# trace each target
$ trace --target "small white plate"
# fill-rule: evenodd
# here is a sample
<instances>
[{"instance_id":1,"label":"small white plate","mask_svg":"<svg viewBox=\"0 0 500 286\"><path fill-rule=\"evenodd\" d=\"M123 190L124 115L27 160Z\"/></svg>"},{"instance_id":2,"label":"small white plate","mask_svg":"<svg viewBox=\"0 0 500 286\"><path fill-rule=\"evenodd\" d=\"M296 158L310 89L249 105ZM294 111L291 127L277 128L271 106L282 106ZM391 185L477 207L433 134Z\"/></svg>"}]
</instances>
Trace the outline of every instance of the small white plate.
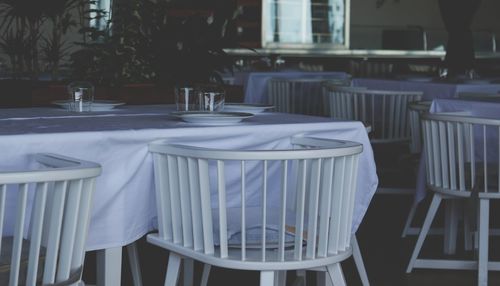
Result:
<instances>
[{"instance_id":1,"label":"small white plate","mask_svg":"<svg viewBox=\"0 0 500 286\"><path fill-rule=\"evenodd\" d=\"M92 104L91 108L92 112L109 111L113 109L117 106L123 105L126 103L122 102L119 102L111 100L95 100ZM52 103L61 107L65 109L69 109L70 100L57 100L57 101L53 101Z\"/></svg>"},{"instance_id":2,"label":"small white plate","mask_svg":"<svg viewBox=\"0 0 500 286\"><path fill-rule=\"evenodd\" d=\"M186 122L199 124L204 125L228 125L238 123L247 118L253 117L254 115L250 113L236 112L172 112L170 114L179 118Z\"/></svg>"},{"instance_id":3,"label":"small white plate","mask_svg":"<svg viewBox=\"0 0 500 286\"><path fill-rule=\"evenodd\" d=\"M225 103L224 107L224 111L233 112L240 112L256 114L259 113L266 111L266 110L274 108L274 106L272 105L256 104L236 103Z\"/></svg>"}]
</instances>

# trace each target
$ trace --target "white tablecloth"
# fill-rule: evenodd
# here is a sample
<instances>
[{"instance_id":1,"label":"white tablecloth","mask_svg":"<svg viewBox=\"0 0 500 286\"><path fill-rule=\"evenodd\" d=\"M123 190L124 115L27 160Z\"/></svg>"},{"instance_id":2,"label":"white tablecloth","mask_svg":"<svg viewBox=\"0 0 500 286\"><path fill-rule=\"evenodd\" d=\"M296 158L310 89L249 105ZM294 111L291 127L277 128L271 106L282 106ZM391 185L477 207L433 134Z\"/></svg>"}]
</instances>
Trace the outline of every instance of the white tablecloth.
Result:
<instances>
[{"instance_id":1,"label":"white tablecloth","mask_svg":"<svg viewBox=\"0 0 500 286\"><path fill-rule=\"evenodd\" d=\"M353 86L359 86L366 87L369 89L390 90L403 91L423 91L423 100L430 100L438 98L445 99L453 98L457 96L459 92L470 92L493 93L498 93L500 90L500 84L457 84L451 83L429 82L421 82L406 80L392 80L376 79L357 78L353 79Z\"/></svg>"},{"instance_id":2,"label":"white tablecloth","mask_svg":"<svg viewBox=\"0 0 500 286\"><path fill-rule=\"evenodd\" d=\"M182 143L186 143L209 147L232 148L271 148L283 145L291 135L302 133L312 134L319 137L335 138L360 142L365 146L360 159L359 182L359 190L356 197L353 231L359 226L377 186L378 181L371 147L364 126L358 122L335 122L325 118L273 113L262 114L245 120L242 124L226 126L202 126L185 123L166 114L173 107L161 106L126 106L112 112L81 114L72 114L61 110L49 108L17 109L0 109L0 162L7 162L7 165L21 168L29 165L29 154L44 152L56 153L97 162L103 166L103 173L97 180L87 246L87 250L103 249L125 245L136 240L154 228L156 212L154 193L153 168L152 159L148 151L148 143L159 138L166 138Z\"/></svg>"},{"instance_id":3,"label":"white tablecloth","mask_svg":"<svg viewBox=\"0 0 500 286\"><path fill-rule=\"evenodd\" d=\"M465 100L451 99L453 100L437 99L439 100L434 100L431 106L430 111L434 113L439 112L452 112L465 111L470 112L471 116L488 118L495 119L500 119L500 103L492 102L485 102L479 101Z\"/></svg>"},{"instance_id":4,"label":"white tablecloth","mask_svg":"<svg viewBox=\"0 0 500 286\"><path fill-rule=\"evenodd\" d=\"M247 103L267 103L267 85L268 81L272 78L296 79L299 78L315 79L320 79L347 78L349 74L342 72L313 72L291 71L285 72L251 72L248 77L244 86L244 101Z\"/></svg>"}]
</instances>

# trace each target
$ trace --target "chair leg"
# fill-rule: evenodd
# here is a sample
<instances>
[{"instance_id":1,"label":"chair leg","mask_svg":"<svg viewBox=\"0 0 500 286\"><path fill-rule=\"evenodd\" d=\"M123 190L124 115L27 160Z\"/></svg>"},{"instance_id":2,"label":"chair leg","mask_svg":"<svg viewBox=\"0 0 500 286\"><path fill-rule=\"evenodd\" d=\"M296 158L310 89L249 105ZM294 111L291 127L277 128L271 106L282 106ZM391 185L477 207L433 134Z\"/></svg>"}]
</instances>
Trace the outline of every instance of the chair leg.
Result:
<instances>
[{"instance_id":1,"label":"chair leg","mask_svg":"<svg viewBox=\"0 0 500 286\"><path fill-rule=\"evenodd\" d=\"M298 270L296 271L297 279L298 280L300 281L300 285L302 286L306 286L307 284L306 274L306 270Z\"/></svg>"},{"instance_id":2,"label":"chair leg","mask_svg":"<svg viewBox=\"0 0 500 286\"><path fill-rule=\"evenodd\" d=\"M413 252L408 266L406 272L409 273L412 271L415 262L422 247L423 243L438 209L441 202L443 198L438 194L434 194L433 198L429 207L425 220L418 237L416 245Z\"/></svg>"},{"instance_id":3,"label":"chair leg","mask_svg":"<svg viewBox=\"0 0 500 286\"><path fill-rule=\"evenodd\" d=\"M274 286L274 271L261 271L260 274L260 286Z\"/></svg>"},{"instance_id":4,"label":"chair leg","mask_svg":"<svg viewBox=\"0 0 500 286\"><path fill-rule=\"evenodd\" d=\"M401 237L404 238L405 238L408 233L408 231L410 228L415 215L418 204L419 203L414 202L410 210L406 221L403 230Z\"/></svg>"},{"instance_id":5,"label":"chair leg","mask_svg":"<svg viewBox=\"0 0 500 286\"><path fill-rule=\"evenodd\" d=\"M284 270L280 271L276 271L275 274L276 276L274 280L274 286L286 286L286 273L288 273Z\"/></svg>"},{"instance_id":6,"label":"chair leg","mask_svg":"<svg viewBox=\"0 0 500 286\"><path fill-rule=\"evenodd\" d=\"M316 281L317 281L316 285L319 286L333 286L332 282L328 273L327 269L325 267L325 271L318 271L316 277Z\"/></svg>"},{"instance_id":7,"label":"chair leg","mask_svg":"<svg viewBox=\"0 0 500 286\"><path fill-rule=\"evenodd\" d=\"M170 252L169 257L169 259L167 267L167 271L165 279L165 286L174 286L176 285L178 280L180 267L181 257L178 255L172 252Z\"/></svg>"},{"instance_id":8,"label":"chair leg","mask_svg":"<svg viewBox=\"0 0 500 286\"><path fill-rule=\"evenodd\" d=\"M357 239L355 235L353 235L352 239L353 255L354 261L363 286L369 286L369 282L366 270L364 266L364 264L359 246Z\"/></svg>"},{"instance_id":9,"label":"chair leg","mask_svg":"<svg viewBox=\"0 0 500 286\"><path fill-rule=\"evenodd\" d=\"M479 239L478 272L478 286L487 286L488 274L488 256L489 222L489 199L480 199L479 202Z\"/></svg>"},{"instance_id":10,"label":"chair leg","mask_svg":"<svg viewBox=\"0 0 500 286\"><path fill-rule=\"evenodd\" d=\"M456 244L458 231L459 211L460 208L459 201L455 200L448 200L445 205L445 219L444 242L444 253L449 255L456 254Z\"/></svg>"},{"instance_id":11,"label":"chair leg","mask_svg":"<svg viewBox=\"0 0 500 286\"><path fill-rule=\"evenodd\" d=\"M473 250L474 239L473 238L474 234L473 230L475 229L474 221L476 208L471 202L471 200L467 200L464 205L464 250L469 251Z\"/></svg>"},{"instance_id":12,"label":"chair leg","mask_svg":"<svg viewBox=\"0 0 500 286\"><path fill-rule=\"evenodd\" d=\"M204 264L201 280L200 286L207 286L208 284L208 280L211 268L211 265L209 264Z\"/></svg>"},{"instance_id":13,"label":"chair leg","mask_svg":"<svg viewBox=\"0 0 500 286\"><path fill-rule=\"evenodd\" d=\"M340 263L335 263L335 264L327 266L327 270L330 277L330 279L334 286L346 286L346 282L344 277Z\"/></svg>"},{"instance_id":14,"label":"chair leg","mask_svg":"<svg viewBox=\"0 0 500 286\"><path fill-rule=\"evenodd\" d=\"M194 260L189 258L184 258L183 261L183 285L186 286L193 286L194 268Z\"/></svg>"},{"instance_id":15,"label":"chair leg","mask_svg":"<svg viewBox=\"0 0 500 286\"><path fill-rule=\"evenodd\" d=\"M133 285L136 286L142 286L142 277L137 248L137 246L135 242L132 243L126 246L126 248L129 260L133 281Z\"/></svg>"}]
</instances>

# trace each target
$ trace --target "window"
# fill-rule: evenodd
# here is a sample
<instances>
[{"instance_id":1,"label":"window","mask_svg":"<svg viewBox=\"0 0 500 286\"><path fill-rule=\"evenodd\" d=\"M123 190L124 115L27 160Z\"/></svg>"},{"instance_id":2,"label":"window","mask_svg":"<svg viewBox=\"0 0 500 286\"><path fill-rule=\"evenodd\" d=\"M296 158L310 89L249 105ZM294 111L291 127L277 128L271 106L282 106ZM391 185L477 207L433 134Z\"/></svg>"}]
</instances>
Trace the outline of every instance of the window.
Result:
<instances>
[{"instance_id":1,"label":"window","mask_svg":"<svg viewBox=\"0 0 500 286\"><path fill-rule=\"evenodd\" d=\"M263 17L263 31L262 44L264 48L282 47L289 48L297 47L298 48L348 48L349 44L349 35L348 31L349 23L349 0L264 0Z\"/></svg>"},{"instance_id":2,"label":"window","mask_svg":"<svg viewBox=\"0 0 500 286\"><path fill-rule=\"evenodd\" d=\"M96 3L95 4L91 4L91 11L94 10L102 10L106 11L106 15L105 16L101 18L96 19L94 18L98 16L96 12L91 12L90 15L91 20L90 22L90 26L98 29L102 29L106 28L108 20L111 18L111 10L112 0L98 0L94 2Z\"/></svg>"}]
</instances>

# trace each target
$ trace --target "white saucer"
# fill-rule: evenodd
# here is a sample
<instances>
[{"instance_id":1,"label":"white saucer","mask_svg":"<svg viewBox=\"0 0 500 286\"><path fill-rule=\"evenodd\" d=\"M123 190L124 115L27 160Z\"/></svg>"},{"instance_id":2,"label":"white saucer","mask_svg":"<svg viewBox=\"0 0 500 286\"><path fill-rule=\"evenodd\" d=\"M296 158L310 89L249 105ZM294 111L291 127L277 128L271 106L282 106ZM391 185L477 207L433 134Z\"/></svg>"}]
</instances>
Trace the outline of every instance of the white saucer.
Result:
<instances>
[{"instance_id":1,"label":"white saucer","mask_svg":"<svg viewBox=\"0 0 500 286\"><path fill-rule=\"evenodd\" d=\"M117 106L123 105L126 103L110 100L95 100L92 104L91 106L92 112L109 111L113 109ZM57 100L52 102L54 104L60 106L60 107L65 109L69 109L70 100Z\"/></svg>"},{"instance_id":2,"label":"white saucer","mask_svg":"<svg viewBox=\"0 0 500 286\"><path fill-rule=\"evenodd\" d=\"M272 105L257 104L237 103L225 103L224 107L224 111L233 112L240 112L256 114L259 113L266 111L266 110L274 108L274 106Z\"/></svg>"},{"instance_id":3,"label":"white saucer","mask_svg":"<svg viewBox=\"0 0 500 286\"><path fill-rule=\"evenodd\" d=\"M244 119L249 118L255 116L251 113L235 112L198 112L195 111L191 112L174 112L170 113L170 114L179 118L186 122L199 124L204 125L228 125L238 123Z\"/></svg>"}]
</instances>

